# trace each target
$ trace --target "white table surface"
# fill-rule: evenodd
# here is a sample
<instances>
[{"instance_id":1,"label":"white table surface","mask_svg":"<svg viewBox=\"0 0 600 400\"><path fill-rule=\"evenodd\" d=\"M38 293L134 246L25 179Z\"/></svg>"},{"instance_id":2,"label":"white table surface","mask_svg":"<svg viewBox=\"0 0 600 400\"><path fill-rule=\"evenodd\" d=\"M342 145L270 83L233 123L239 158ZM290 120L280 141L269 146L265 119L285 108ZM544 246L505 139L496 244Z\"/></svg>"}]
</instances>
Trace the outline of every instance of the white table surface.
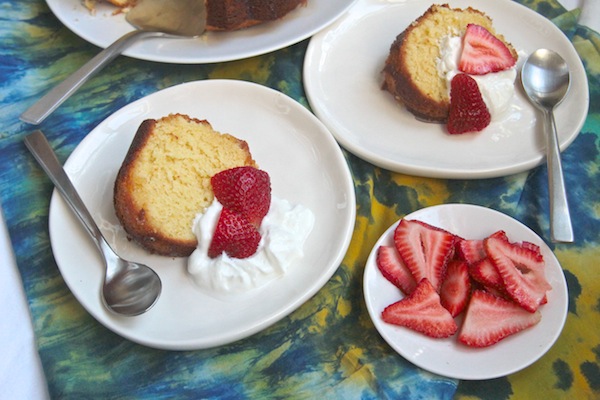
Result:
<instances>
[{"instance_id":1,"label":"white table surface","mask_svg":"<svg viewBox=\"0 0 600 400\"><path fill-rule=\"evenodd\" d=\"M15 262L3 215L0 209L0 337L0 341L3 345L2 356L0 360L0 400L17 400L21 399L34 400L40 399L44 400L49 398L46 382L37 350L31 319L20 275ZM600 32L600 0L559 0L567 10L579 7L583 8L580 23Z\"/></svg>"}]
</instances>

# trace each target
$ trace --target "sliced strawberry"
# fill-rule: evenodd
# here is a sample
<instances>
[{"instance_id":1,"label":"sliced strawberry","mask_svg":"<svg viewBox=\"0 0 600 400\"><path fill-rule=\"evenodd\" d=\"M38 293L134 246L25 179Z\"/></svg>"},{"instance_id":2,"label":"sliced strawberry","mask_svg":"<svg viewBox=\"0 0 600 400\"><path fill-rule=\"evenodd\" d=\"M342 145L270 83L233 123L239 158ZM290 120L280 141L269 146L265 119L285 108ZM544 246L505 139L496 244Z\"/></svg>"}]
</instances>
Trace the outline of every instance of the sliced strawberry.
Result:
<instances>
[{"instance_id":1,"label":"sliced strawberry","mask_svg":"<svg viewBox=\"0 0 600 400\"><path fill-rule=\"evenodd\" d=\"M229 209L244 216L256 227L260 226L262 220L270 208L271 196L270 176L266 172L250 166L243 166L224 170L214 175L211 179L211 183L215 197L224 207Z\"/></svg>"},{"instance_id":2,"label":"sliced strawberry","mask_svg":"<svg viewBox=\"0 0 600 400\"><path fill-rule=\"evenodd\" d=\"M467 304L469 299L471 288L471 282L468 269L468 265L465 261L457 259L453 259L448 264L445 277L442 283L440 291L441 302L442 306L448 310L454 318L463 311Z\"/></svg>"},{"instance_id":3,"label":"sliced strawberry","mask_svg":"<svg viewBox=\"0 0 600 400\"><path fill-rule=\"evenodd\" d=\"M245 258L249 257L255 253L261 240L261 236L256 227L251 224L245 217L226 208L223 208L219 217L211 243L208 250L208 256L212 258L218 257L224 252L231 257L236 258Z\"/></svg>"},{"instance_id":4,"label":"sliced strawberry","mask_svg":"<svg viewBox=\"0 0 600 400\"><path fill-rule=\"evenodd\" d=\"M456 248L457 252L457 256L461 258L471 265L487 257L483 243L483 240L475 239L472 240L468 239L461 239L457 244ZM494 237L503 238L507 238L505 231L497 231L490 236Z\"/></svg>"},{"instance_id":5,"label":"sliced strawberry","mask_svg":"<svg viewBox=\"0 0 600 400\"><path fill-rule=\"evenodd\" d=\"M403 262L395 247L382 245L378 248L376 256L376 263L379 269L385 278L400 289L405 294L409 294L413 292L417 284L411 273Z\"/></svg>"},{"instance_id":6,"label":"sliced strawberry","mask_svg":"<svg viewBox=\"0 0 600 400\"><path fill-rule=\"evenodd\" d=\"M483 240L477 240L463 239L458 242L456 248L457 256L462 259L470 265L475 263L486 257L485 250L483 246Z\"/></svg>"},{"instance_id":7,"label":"sliced strawberry","mask_svg":"<svg viewBox=\"0 0 600 400\"><path fill-rule=\"evenodd\" d=\"M382 313L382 317L385 322L396 325L406 327L434 338L445 338L454 334L458 328L452 316L441 304L439 295L431 284L427 279L423 279L418 284L414 291L408 296L397 302L386 307Z\"/></svg>"},{"instance_id":8,"label":"sliced strawberry","mask_svg":"<svg viewBox=\"0 0 600 400\"><path fill-rule=\"evenodd\" d=\"M494 237L490 237L485 240L484 245L489 258L495 266L503 280L505 289L512 298L525 309L531 312L535 312L544 300L547 291L551 289L551 285L547 281L544 274L544 261L541 253L536 252L527 247Z\"/></svg>"},{"instance_id":9,"label":"sliced strawberry","mask_svg":"<svg viewBox=\"0 0 600 400\"><path fill-rule=\"evenodd\" d=\"M516 64L516 59L506 45L500 40L493 35L484 27L474 24L469 24L463 38L463 49L459 61L459 70L465 73L473 75L483 75L488 73L501 71L510 68Z\"/></svg>"},{"instance_id":10,"label":"sliced strawberry","mask_svg":"<svg viewBox=\"0 0 600 400\"><path fill-rule=\"evenodd\" d=\"M496 297L486 292L477 290L473 292L458 338L459 341L469 346L478 347L486 347L494 344L507 337L537 324L541 319L541 313L538 311L531 313L523 309L518 305L510 301Z\"/></svg>"},{"instance_id":11,"label":"sliced strawberry","mask_svg":"<svg viewBox=\"0 0 600 400\"><path fill-rule=\"evenodd\" d=\"M487 257L469 266L469 274L473 279L481 284L485 287L491 287L497 290L504 290L504 284L503 280L498 271L490 259Z\"/></svg>"},{"instance_id":12,"label":"sliced strawberry","mask_svg":"<svg viewBox=\"0 0 600 400\"><path fill-rule=\"evenodd\" d=\"M483 99L477 83L473 78L465 74L458 74L453 77L451 82L450 103L447 124L447 129L450 134L460 134L468 132L477 132L482 130L490 124L491 120L491 115Z\"/></svg>"},{"instance_id":13,"label":"sliced strawberry","mask_svg":"<svg viewBox=\"0 0 600 400\"><path fill-rule=\"evenodd\" d=\"M451 233L423 222L415 220L410 220L402 219L396 228L394 234L394 244L407 268L410 270L416 282L421 282L419 281L426 277L436 290L439 291L448 261L453 256L456 237Z\"/></svg>"}]
</instances>

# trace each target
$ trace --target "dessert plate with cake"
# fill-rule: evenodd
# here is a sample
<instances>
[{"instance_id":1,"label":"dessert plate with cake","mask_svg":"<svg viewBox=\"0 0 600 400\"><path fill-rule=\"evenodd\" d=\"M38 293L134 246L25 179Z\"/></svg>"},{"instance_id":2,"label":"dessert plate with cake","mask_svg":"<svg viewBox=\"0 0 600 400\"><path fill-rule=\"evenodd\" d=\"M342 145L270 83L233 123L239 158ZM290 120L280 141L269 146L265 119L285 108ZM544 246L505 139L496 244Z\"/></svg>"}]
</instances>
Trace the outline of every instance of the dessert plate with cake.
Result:
<instances>
[{"instance_id":1,"label":"dessert plate with cake","mask_svg":"<svg viewBox=\"0 0 600 400\"><path fill-rule=\"evenodd\" d=\"M399 222L393 224L378 240L367 260L363 283L365 300L369 314L376 328L385 341L404 358L416 365L431 372L456 379L475 380L493 379L516 372L532 364L549 350L561 334L568 313L568 290L561 266L552 251L538 235L518 221L500 212L479 206L466 204L449 204L424 208L405 216L404 220L419 221L458 236L466 240L482 240L502 231L509 241L534 247L543 258L545 279L551 288L545 292L545 299L536 311L539 318L535 324L501 337L508 332L503 329L511 323L500 322L498 331L503 335L481 335L489 343L465 344L461 341L462 328L469 317L469 312L476 292L482 292L479 286L471 292L471 303L454 317L459 330L445 338L435 338L404 326L399 326L383 321L383 310L406 297L400 289L384 276L378 264L378 249L382 246L396 246L395 230ZM476 336L494 322L488 321L476 330ZM510 313L503 314L502 318L517 319ZM521 310L520 314L528 318L530 311ZM495 311L490 307L487 314Z\"/></svg>"},{"instance_id":2,"label":"dessert plate with cake","mask_svg":"<svg viewBox=\"0 0 600 400\"><path fill-rule=\"evenodd\" d=\"M49 215L51 246L62 276L75 297L94 318L117 334L140 344L161 349L184 350L207 348L230 343L258 332L288 315L315 294L337 270L348 248L355 222L355 196L352 178L340 147L325 126L303 106L282 93L254 83L231 80L209 80L183 84L160 91L127 105L99 124L75 149L65 164L66 170L107 240L121 256L150 265L159 275L163 284L163 292L153 309L137 318L123 318L110 313L102 304L98 291L102 281L102 265L96 250L60 196L53 194ZM294 257L284 272L258 286L236 291L213 293L198 283L210 286L201 275L188 274L188 255L194 250L193 235L175 233L172 240L160 240L157 235L174 226L178 232L182 215L199 196L209 204L208 189L190 186L183 192L177 182L188 179L192 170L211 171L218 159L227 170L233 164L264 171L270 176L271 206L265 220L278 221L269 217L274 204L281 209L281 199L309 210L314 219L305 231L303 255ZM173 216L137 232L131 225L150 220L151 215L163 216L178 209ZM166 166L165 162L149 161L160 154L179 167ZM158 184L145 184L143 179L158 171ZM138 211L131 206L147 200L151 204ZM189 139L201 131L204 142ZM194 216L193 210L187 225L191 233ZM213 171L197 182L204 186ZM202 151L193 150L193 143L202 143ZM172 132L179 132L177 140L171 144ZM139 185L141 190L134 192L128 189ZM307 213L298 213L302 220ZM195 161L208 158L211 162ZM178 200L184 203L170 206ZM262 263L261 271L269 266Z\"/></svg>"},{"instance_id":3,"label":"dessert plate with cake","mask_svg":"<svg viewBox=\"0 0 600 400\"><path fill-rule=\"evenodd\" d=\"M265 7L265 0L234 0L219 3L225 3L226 11L221 10L208 17L209 30L196 39L153 39L137 43L122 54L139 59L161 62L189 64L214 63L246 58L277 50L304 40L333 22L338 18L352 5L353 1L347 0L330 0L326 1L304 0L289 0L271 3ZM120 37L134 29L125 19L124 14L118 7L104 0L73 1L47 0L47 4L59 20L73 32L90 43L105 48ZM115 4L127 5L130 0L114 0ZM263 16L261 10L269 9L268 16ZM91 3L91 10L85 7L83 3ZM274 16L281 16L273 21ZM260 10L254 12L248 10Z\"/></svg>"},{"instance_id":4,"label":"dessert plate with cake","mask_svg":"<svg viewBox=\"0 0 600 400\"><path fill-rule=\"evenodd\" d=\"M571 73L571 86L568 96L556 110L560 146L562 151L575 140L585 120L589 104L589 92L584 68L576 51L566 36L550 20L513 1L476 2L465 0L454 0L445 5L422 0L400 3L358 1L345 16L311 39L305 60L304 81L308 99L315 114L327 125L341 145L358 156L378 166L398 172L430 177L472 179L503 176L528 170L544 162L545 143L541 116L529 102L520 84L519 71L527 56L538 48L549 47L567 59ZM487 120L475 131L456 134L455 124L450 123L450 90L455 77L465 78L476 83L474 93L479 95L478 104L487 114ZM470 55L464 43L482 43L484 40L499 56L492 60Z\"/></svg>"}]
</instances>

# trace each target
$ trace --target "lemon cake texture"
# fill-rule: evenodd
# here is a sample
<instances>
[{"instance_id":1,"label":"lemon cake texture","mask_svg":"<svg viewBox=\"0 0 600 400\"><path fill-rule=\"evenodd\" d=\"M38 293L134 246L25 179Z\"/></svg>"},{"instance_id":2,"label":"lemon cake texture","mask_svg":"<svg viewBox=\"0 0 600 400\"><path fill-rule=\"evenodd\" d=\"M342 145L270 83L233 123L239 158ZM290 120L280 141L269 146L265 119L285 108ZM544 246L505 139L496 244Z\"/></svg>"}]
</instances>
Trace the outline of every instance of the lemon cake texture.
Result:
<instances>
[{"instance_id":1,"label":"lemon cake texture","mask_svg":"<svg viewBox=\"0 0 600 400\"><path fill-rule=\"evenodd\" d=\"M239 166L257 166L246 142L231 135L214 130L208 121L196 119L183 114L172 114L157 120L153 119L144 120L138 129L117 175L114 188L114 206L117 217L130 238L152 253L169 256L188 256L196 248L197 240L192 231L193 221L196 215L210 205L214 197L210 182L212 176L223 170Z\"/></svg>"}]
</instances>

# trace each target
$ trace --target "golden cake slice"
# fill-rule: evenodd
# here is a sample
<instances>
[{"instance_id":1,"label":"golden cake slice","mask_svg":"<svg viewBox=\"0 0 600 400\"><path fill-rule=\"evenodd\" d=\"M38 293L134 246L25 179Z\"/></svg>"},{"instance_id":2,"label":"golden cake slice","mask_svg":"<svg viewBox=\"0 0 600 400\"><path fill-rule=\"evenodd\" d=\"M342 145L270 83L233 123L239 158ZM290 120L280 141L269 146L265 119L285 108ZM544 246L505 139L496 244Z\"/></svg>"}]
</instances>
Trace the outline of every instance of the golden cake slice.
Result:
<instances>
[{"instance_id":1,"label":"golden cake slice","mask_svg":"<svg viewBox=\"0 0 600 400\"><path fill-rule=\"evenodd\" d=\"M506 45L516 59L517 54L514 48L500 35L493 28L492 19L481 11L469 7L464 9L452 8L446 4L441 5L433 5L402 32L396 38L392 44L383 71L383 89L389 92L412 113L418 118L426 121L441 122L446 122L448 115L450 101L448 84L438 69L444 38L448 36L462 36L470 23L482 26Z\"/></svg>"},{"instance_id":2,"label":"golden cake slice","mask_svg":"<svg viewBox=\"0 0 600 400\"><path fill-rule=\"evenodd\" d=\"M231 135L215 131L209 122L180 114L172 114L157 120L150 119L143 122L138 129L116 178L114 189L114 204L116 215L130 238L152 253L169 256L188 256L196 247L197 241L192 229L194 217L212 203L214 197L210 182L212 176L223 170L239 166L257 166L246 142Z\"/></svg>"}]
</instances>

